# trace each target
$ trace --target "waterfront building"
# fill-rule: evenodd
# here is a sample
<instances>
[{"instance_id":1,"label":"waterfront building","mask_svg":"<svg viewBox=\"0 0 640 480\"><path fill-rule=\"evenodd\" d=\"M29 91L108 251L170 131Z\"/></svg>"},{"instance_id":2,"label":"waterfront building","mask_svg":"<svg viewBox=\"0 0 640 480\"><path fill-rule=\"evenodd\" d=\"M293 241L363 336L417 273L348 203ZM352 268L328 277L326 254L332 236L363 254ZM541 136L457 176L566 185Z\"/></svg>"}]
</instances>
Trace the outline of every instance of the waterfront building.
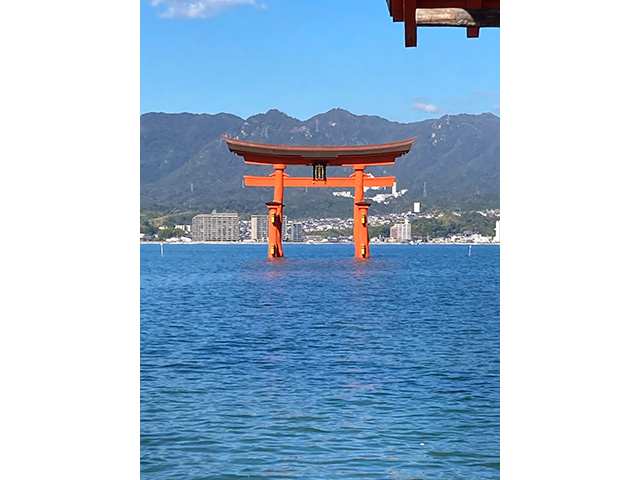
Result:
<instances>
[{"instance_id":1,"label":"waterfront building","mask_svg":"<svg viewBox=\"0 0 640 480\"><path fill-rule=\"evenodd\" d=\"M269 215L251 215L250 236L250 240L257 242L268 242L269 228ZM283 217L284 225L287 225L287 217L285 214Z\"/></svg>"},{"instance_id":2,"label":"waterfront building","mask_svg":"<svg viewBox=\"0 0 640 480\"><path fill-rule=\"evenodd\" d=\"M406 242L411 241L411 225L406 217L403 224L396 224L390 228L390 237L394 239L398 242Z\"/></svg>"},{"instance_id":3,"label":"waterfront building","mask_svg":"<svg viewBox=\"0 0 640 480\"><path fill-rule=\"evenodd\" d=\"M268 240L269 227L268 222L268 215L251 215L250 237L252 241L261 242L267 242Z\"/></svg>"},{"instance_id":4,"label":"waterfront building","mask_svg":"<svg viewBox=\"0 0 640 480\"><path fill-rule=\"evenodd\" d=\"M303 242L303 224L300 222L287 221L286 224L286 233L284 236L284 241L295 242Z\"/></svg>"},{"instance_id":5,"label":"waterfront building","mask_svg":"<svg viewBox=\"0 0 640 480\"><path fill-rule=\"evenodd\" d=\"M500 243L500 221L498 220L497 219L496 224L495 229L494 229L496 233L493 240L494 243Z\"/></svg>"},{"instance_id":6,"label":"waterfront building","mask_svg":"<svg viewBox=\"0 0 640 480\"><path fill-rule=\"evenodd\" d=\"M211 214L199 214L193 217L192 222L192 237L194 241L239 241L239 220L238 213L218 213L214 209Z\"/></svg>"}]
</instances>

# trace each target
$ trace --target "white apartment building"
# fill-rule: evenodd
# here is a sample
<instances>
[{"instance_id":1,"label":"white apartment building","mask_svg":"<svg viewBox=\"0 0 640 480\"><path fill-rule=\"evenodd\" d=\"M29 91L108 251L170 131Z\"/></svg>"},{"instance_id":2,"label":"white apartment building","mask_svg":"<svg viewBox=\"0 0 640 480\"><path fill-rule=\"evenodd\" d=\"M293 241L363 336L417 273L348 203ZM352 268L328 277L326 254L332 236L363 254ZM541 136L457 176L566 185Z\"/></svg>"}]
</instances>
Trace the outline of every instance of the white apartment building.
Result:
<instances>
[{"instance_id":1,"label":"white apartment building","mask_svg":"<svg viewBox=\"0 0 640 480\"><path fill-rule=\"evenodd\" d=\"M252 241L261 242L267 242L269 230L268 215L252 215L250 225L250 237Z\"/></svg>"},{"instance_id":2,"label":"white apartment building","mask_svg":"<svg viewBox=\"0 0 640 480\"><path fill-rule=\"evenodd\" d=\"M412 236L411 235L411 225L406 217L404 224L396 224L390 228L390 237L394 239L398 242L411 241Z\"/></svg>"},{"instance_id":3,"label":"white apartment building","mask_svg":"<svg viewBox=\"0 0 640 480\"><path fill-rule=\"evenodd\" d=\"M283 233L284 240L291 242L302 242L304 237L303 226L302 222L296 222L290 221L286 223L286 234Z\"/></svg>"},{"instance_id":4,"label":"white apartment building","mask_svg":"<svg viewBox=\"0 0 640 480\"><path fill-rule=\"evenodd\" d=\"M193 217L192 222L192 237L193 241L239 241L239 218L237 213L218 213L214 209L211 214L200 214Z\"/></svg>"},{"instance_id":5,"label":"white apartment building","mask_svg":"<svg viewBox=\"0 0 640 480\"><path fill-rule=\"evenodd\" d=\"M269 215L251 215L250 231L251 231L250 237L252 241L261 242L268 242L269 230ZM287 216L283 215L283 241L287 241L286 230L287 232Z\"/></svg>"}]
</instances>

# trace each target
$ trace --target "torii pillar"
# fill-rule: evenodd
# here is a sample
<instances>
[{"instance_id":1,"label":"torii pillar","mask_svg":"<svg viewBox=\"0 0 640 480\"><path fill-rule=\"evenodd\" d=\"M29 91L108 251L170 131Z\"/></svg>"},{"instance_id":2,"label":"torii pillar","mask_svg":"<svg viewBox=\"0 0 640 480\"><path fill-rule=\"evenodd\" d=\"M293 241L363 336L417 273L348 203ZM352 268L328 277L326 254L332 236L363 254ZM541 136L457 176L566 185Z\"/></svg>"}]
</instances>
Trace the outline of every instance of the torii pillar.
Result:
<instances>
[{"instance_id":1,"label":"torii pillar","mask_svg":"<svg viewBox=\"0 0 640 480\"><path fill-rule=\"evenodd\" d=\"M371 204L364 201L364 187L392 187L396 177L374 177L363 172L367 166L392 165L397 157L407 154L416 138L387 144L355 146L299 146L271 145L242 141L223 136L231 152L244 157L245 163L251 164L272 165L275 172L268 177L244 176L245 186L274 186L274 200L266 203L269 209L269 243L268 258L284 257L282 246L283 197L284 187L354 187L354 228L353 233L356 258L369 258L368 209ZM306 165L313 166L313 178L293 178L284 173L287 165ZM326 166L351 166L355 172L349 177L326 178Z\"/></svg>"},{"instance_id":2,"label":"torii pillar","mask_svg":"<svg viewBox=\"0 0 640 480\"><path fill-rule=\"evenodd\" d=\"M368 220L368 209L372 203L361 201L363 202L355 202L354 223L353 235L355 248L355 254L356 258L370 258L369 247Z\"/></svg>"},{"instance_id":3,"label":"torii pillar","mask_svg":"<svg viewBox=\"0 0 640 480\"><path fill-rule=\"evenodd\" d=\"M272 202L265 203L269 209L269 214L268 218L269 226L269 258L278 258L284 256L282 245L283 212L284 180L284 171L287 165L281 164L274 164L274 197Z\"/></svg>"},{"instance_id":4,"label":"torii pillar","mask_svg":"<svg viewBox=\"0 0 640 480\"><path fill-rule=\"evenodd\" d=\"M269 223L269 258L276 258L283 257L284 255L282 247L282 231L283 221L282 209L284 205L280 202L272 201L274 202L265 202L269 209L268 221Z\"/></svg>"}]
</instances>

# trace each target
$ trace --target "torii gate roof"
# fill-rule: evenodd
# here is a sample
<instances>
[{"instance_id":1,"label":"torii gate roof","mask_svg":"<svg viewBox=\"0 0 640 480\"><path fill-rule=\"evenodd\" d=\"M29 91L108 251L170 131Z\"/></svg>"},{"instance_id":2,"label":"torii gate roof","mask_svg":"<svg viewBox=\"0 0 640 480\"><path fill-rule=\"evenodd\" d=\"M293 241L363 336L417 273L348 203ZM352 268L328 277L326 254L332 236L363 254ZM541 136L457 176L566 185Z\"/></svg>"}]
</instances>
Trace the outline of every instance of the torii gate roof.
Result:
<instances>
[{"instance_id":1,"label":"torii gate roof","mask_svg":"<svg viewBox=\"0 0 640 480\"><path fill-rule=\"evenodd\" d=\"M382 144L349 146L307 146L273 145L243 141L222 136L231 152L244 157L245 162L251 164L263 164L306 165L323 164L329 166L376 165L384 165L393 164L396 158L409 152L417 137L396 142Z\"/></svg>"}]
</instances>

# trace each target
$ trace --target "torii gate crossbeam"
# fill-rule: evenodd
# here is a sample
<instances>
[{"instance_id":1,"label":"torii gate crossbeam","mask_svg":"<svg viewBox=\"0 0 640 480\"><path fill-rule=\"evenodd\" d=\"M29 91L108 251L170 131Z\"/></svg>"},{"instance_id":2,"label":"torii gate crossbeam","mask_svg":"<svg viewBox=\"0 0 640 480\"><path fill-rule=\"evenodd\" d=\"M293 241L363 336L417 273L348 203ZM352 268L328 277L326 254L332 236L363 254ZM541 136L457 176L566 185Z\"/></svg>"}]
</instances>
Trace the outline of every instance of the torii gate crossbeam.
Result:
<instances>
[{"instance_id":1,"label":"torii gate crossbeam","mask_svg":"<svg viewBox=\"0 0 640 480\"><path fill-rule=\"evenodd\" d=\"M230 151L244 158L245 162L250 164L273 165L274 173L267 177L251 176L244 176L245 186L274 186L274 200L266 203L269 209L269 258L283 257L282 240L283 199L284 187L340 187L354 188L354 229L353 233L356 258L369 258L368 209L371 204L364 201L364 187L392 187L396 177L374 177L363 172L367 166L393 164L396 158L408 153L416 138L393 143L359 146L299 146L271 145L242 141L223 136ZM314 177L291 177L283 172L289 165L308 165L314 167ZM351 176L326 178L326 166L350 166L355 170Z\"/></svg>"}]
</instances>

